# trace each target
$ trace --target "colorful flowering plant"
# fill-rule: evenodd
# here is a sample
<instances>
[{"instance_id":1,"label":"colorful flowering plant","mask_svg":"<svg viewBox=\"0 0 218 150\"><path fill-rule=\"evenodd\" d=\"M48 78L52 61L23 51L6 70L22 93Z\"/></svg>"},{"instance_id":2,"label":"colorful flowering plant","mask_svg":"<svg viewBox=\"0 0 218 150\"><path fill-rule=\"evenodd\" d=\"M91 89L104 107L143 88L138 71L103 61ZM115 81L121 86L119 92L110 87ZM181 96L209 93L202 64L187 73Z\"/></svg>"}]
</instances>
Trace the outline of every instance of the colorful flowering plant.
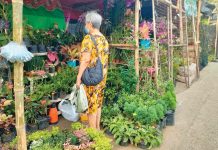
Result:
<instances>
[{"instance_id":1,"label":"colorful flowering plant","mask_svg":"<svg viewBox=\"0 0 218 150\"><path fill-rule=\"evenodd\" d=\"M153 24L152 23L147 21L143 21L140 25L139 29L140 37L143 39L150 39L150 35L153 30Z\"/></svg>"},{"instance_id":2,"label":"colorful flowering plant","mask_svg":"<svg viewBox=\"0 0 218 150\"><path fill-rule=\"evenodd\" d=\"M48 51L47 56L48 59L46 61L46 67L53 66L57 66L59 62L59 58L58 57L57 52Z\"/></svg>"}]
</instances>

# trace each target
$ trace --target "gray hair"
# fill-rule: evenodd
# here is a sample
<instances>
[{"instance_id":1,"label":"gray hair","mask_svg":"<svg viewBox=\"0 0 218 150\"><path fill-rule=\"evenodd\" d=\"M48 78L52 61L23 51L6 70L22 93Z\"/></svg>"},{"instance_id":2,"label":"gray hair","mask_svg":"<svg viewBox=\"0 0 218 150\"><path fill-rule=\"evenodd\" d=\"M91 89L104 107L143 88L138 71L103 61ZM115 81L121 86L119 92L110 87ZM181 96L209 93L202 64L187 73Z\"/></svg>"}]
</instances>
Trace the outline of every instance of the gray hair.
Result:
<instances>
[{"instance_id":1,"label":"gray hair","mask_svg":"<svg viewBox=\"0 0 218 150\"><path fill-rule=\"evenodd\" d=\"M86 13L85 19L85 23L90 23L88 22L92 23L93 27L99 29L100 29L102 21L102 16L95 11L90 11Z\"/></svg>"}]
</instances>

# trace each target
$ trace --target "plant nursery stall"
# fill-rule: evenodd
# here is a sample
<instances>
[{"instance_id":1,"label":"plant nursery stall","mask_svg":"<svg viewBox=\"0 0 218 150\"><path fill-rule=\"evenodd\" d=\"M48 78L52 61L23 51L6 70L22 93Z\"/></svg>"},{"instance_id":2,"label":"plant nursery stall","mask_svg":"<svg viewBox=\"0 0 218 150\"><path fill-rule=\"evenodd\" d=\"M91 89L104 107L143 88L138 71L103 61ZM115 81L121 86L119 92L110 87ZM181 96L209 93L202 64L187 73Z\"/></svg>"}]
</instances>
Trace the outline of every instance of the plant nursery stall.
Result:
<instances>
[{"instance_id":1,"label":"plant nursery stall","mask_svg":"<svg viewBox=\"0 0 218 150\"><path fill-rule=\"evenodd\" d=\"M78 0L55 0L51 1L47 0L1 0L0 11L0 38L1 52L10 41L16 42L10 49L16 51L20 45L24 43L31 60L27 61L12 61L0 56L0 143L10 149L64 149L68 150L85 149L108 150L112 149L111 140L107 138L105 134L112 136L117 144L124 146L132 144L143 149L157 147L162 143L162 130L168 125L173 125L176 106L176 97L174 89L175 80L179 78L189 86L192 79L199 75L198 70L199 37L198 31L200 0L171 0L86 0L82 1ZM45 130L51 124L58 123L58 117L53 117L57 112L60 118L61 112L58 108L59 103L70 93L76 79L79 61L80 44L84 36L84 11L97 10L104 18L101 31L107 38L110 43L110 55L107 85L105 91L101 122L104 133L86 127L80 123L72 123L71 129L65 130L54 127L51 131ZM75 121L79 120L84 121L84 114L74 114Z\"/></svg>"}]
</instances>

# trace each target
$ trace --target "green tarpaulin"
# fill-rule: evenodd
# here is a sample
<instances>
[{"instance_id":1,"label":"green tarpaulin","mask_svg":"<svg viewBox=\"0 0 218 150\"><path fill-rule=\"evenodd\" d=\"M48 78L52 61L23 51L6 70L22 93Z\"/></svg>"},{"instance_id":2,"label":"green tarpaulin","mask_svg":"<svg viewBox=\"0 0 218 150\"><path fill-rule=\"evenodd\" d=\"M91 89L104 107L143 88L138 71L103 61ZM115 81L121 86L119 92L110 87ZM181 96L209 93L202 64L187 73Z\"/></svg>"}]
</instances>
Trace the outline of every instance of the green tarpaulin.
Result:
<instances>
[{"instance_id":1,"label":"green tarpaulin","mask_svg":"<svg viewBox=\"0 0 218 150\"><path fill-rule=\"evenodd\" d=\"M24 6L23 12L24 14L24 21L25 23L30 25L34 27L32 28L39 29L47 29L53 27L54 23L56 23L58 24L60 29L65 29L66 26L64 14L62 10L58 9L56 9L52 11L47 11L44 7L40 7L36 9L35 8L31 8Z\"/></svg>"},{"instance_id":2,"label":"green tarpaulin","mask_svg":"<svg viewBox=\"0 0 218 150\"><path fill-rule=\"evenodd\" d=\"M59 9L55 9L52 11L50 11L46 10L46 8L42 6L37 8L32 8L25 6L23 6L23 17L24 23L30 25L35 29L48 29L53 27L54 23L56 23L58 24L60 29L65 29L66 26L64 13L63 11ZM12 14L12 6L10 4L10 9L9 9ZM8 16L10 16L9 19L12 20L11 16L13 15L11 14Z\"/></svg>"}]
</instances>

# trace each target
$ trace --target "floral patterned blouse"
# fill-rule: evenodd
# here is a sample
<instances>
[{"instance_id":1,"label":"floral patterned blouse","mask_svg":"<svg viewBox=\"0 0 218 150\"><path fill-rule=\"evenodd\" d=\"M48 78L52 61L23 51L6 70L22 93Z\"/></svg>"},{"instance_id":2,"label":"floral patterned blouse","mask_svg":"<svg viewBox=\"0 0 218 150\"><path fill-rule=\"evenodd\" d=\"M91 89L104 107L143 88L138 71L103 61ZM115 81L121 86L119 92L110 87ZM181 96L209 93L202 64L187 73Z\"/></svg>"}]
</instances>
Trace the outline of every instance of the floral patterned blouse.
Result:
<instances>
[{"instance_id":1,"label":"floral patterned blouse","mask_svg":"<svg viewBox=\"0 0 218 150\"><path fill-rule=\"evenodd\" d=\"M104 78L103 79L98 85L94 86L85 86L85 88L89 104L88 114L89 113L96 113L98 108L99 108L102 106L104 95L103 96L104 89L106 85L106 81L108 68L108 59L109 49L109 45L106 39L102 34L102 36L98 35L94 35L93 37L95 38L97 44L99 56L103 65L103 74ZM81 53L86 52L87 52L91 53L91 57L89 66L87 67L93 67L96 63L98 56L95 44L94 43L92 40L90 35L86 35L83 40L82 43L81 49ZM82 60L82 56L81 54L81 58Z\"/></svg>"}]
</instances>

